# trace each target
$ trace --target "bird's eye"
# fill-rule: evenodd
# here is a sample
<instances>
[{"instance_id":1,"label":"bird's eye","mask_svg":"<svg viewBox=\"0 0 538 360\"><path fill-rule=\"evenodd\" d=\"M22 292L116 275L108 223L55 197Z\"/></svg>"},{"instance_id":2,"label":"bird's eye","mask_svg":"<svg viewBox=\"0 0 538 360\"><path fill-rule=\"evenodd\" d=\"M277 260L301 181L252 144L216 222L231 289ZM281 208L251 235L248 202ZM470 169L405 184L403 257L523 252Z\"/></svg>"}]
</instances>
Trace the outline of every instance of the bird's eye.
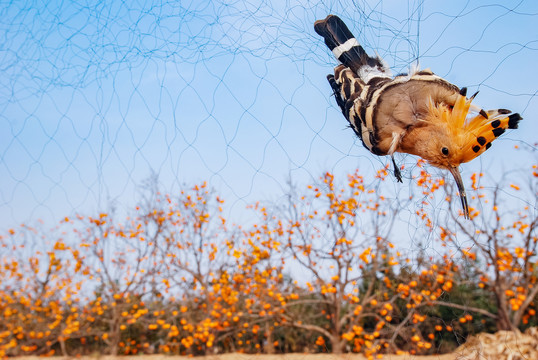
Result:
<instances>
[{"instance_id":1,"label":"bird's eye","mask_svg":"<svg viewBox=\"0 0 538 360\"><path fill-rule=\"evenodd\" d=\"M447 147L443 147L442 150L443 155L447 156L449 153L449 151Z\"/></svg>"}]
</instances>

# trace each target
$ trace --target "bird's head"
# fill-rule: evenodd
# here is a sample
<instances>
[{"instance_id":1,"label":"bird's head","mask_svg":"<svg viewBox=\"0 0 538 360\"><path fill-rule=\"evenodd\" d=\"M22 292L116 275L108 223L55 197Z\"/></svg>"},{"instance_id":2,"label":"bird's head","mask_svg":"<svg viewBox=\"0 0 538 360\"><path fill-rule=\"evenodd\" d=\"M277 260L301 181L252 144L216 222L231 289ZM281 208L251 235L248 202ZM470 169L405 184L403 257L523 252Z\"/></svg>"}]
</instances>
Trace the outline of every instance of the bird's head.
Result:
<instances>
[{"instance_id":1,"label":"bird's head","mask_svg":"<svg viewBox=\"0 0 538 360\"><path fill-rule=\"evenodd\" d=\"M459 165L474 159L490 147L492 141L503 133L507 129L517 129L518 122L522 119L519 114L511 114L510 110L502 109L485 111L479 108L470 105L477 93L469 98L466 97L466 89L462 88L453 105L442 103L436 103L430 99L428 106L428 113L424 123L427 124L428 132L427 141L423 142L427 148L422 151L422 157L432 165L440 168L449 170L455 179L460 195L465 217L469 218L469 212L465 190L459 170ZM471 109L475 112L475 116L469 115Z\"/></svg>"},{"instance_id":2,"label":"bird's head","mask_svg":"<svg viewBox=\"0 0 538 360\"><path fill-rule=\"evenodd\" d=\"M448 126L441 124L432 125L428 126L426 133L428 134L427 139L424 143L425 148L421 152L423 157L430 164L439 168L448 170L453 176L457 185L462 205L465 218L469 218L469 210L464 185L459 170L459 165L464 162L464 156L462 150L462 140L460 134L453 134ZM439 115L443 117L451 111L447 109L442 109Z\"/></svg>"}]
</instances>

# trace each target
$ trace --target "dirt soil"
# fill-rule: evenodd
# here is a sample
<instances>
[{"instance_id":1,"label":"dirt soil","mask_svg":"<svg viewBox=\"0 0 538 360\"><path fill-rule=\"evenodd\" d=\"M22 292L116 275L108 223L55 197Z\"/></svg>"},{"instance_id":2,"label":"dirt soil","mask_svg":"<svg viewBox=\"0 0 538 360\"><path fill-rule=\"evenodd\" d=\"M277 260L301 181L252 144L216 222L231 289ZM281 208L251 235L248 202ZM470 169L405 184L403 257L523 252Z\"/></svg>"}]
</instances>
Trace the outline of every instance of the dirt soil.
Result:
<instances>
[{"instance_id":1,"label":"dirt soil","mask_svg":"<svg viewBox=\"0 0 538 360\"><path fill-rule=\"evenodd\" d=\"M120 357L102 356L92 356L77 358L77 360L188 360L277 360L366 360L366 357L356 354L344 354L340 355L326 354L305 354L296 353L292 354L274 355L230 354L216 355L191 358L193 357L154 355L124 356ZM457 354L446 354L444 355L421 356L403 355L384 355L382 360L456 360ZM37 357L19 357L15 360L43 360L43 358ZM55 357L50 360L63 360L66 358ZM69 358L71 360L76 358Z\"/></svg>"}]
</instances>

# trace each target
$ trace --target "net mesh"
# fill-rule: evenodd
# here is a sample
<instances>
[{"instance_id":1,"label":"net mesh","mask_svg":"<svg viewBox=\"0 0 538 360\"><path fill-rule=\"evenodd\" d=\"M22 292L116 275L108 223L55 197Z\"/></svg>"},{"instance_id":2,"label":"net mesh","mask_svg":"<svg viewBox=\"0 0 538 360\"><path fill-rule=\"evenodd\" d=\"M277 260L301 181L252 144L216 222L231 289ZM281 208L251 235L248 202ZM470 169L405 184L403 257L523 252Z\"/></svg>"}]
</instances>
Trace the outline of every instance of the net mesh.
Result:
<instances>
[{"instance_id":1,"label":"net mesh","mask_svg":"<svg viewBox=\"0 0 538 360\"><path fill-rule=\"evenodd\" d=\"M74 2L2 2L0 9L0 150L0 228L31 220L54 221L70 213L99 211L113 203L131 205L143 180L154 173L165 192L176 192L183 184L205 180L228 200L228 212L243 208L248 202L281 194L290 178L300 182L318 178L322 170L345 174L360 166L366 175L385 165L387 159L374 157L359 145L337 108L325 78L336 62L313 30L313 22L331 13L341 16L368 52L377 51L398 74L417 62L458 85L482 91L477 99L484 108L504 107L520 112L525 119L521 124L522 130L498 140L491 153L474 163L473 171L501 169L501 164L517 165L525 160L506 150L517 144L528 144L534 149L538 127L535 117L538 76L534 66L538 51L538 6L534 2L516 1L491 3L458 1L442 3L377 1L192 1Z\"/></svg>"}]
</instances>

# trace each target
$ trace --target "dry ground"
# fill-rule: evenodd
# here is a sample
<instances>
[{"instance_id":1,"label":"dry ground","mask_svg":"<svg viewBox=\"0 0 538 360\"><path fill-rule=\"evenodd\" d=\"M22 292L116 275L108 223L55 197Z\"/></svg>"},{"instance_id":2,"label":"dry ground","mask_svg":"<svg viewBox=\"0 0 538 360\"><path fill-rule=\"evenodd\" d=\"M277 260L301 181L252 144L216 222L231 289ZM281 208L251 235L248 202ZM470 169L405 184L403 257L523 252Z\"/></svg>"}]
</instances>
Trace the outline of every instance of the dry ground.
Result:
<instances>
[{"instance_id":1,"label":"dry ground","mask_svg":"<svg viewBox=\"0 0 538 360\"><path fill-rule=\"evenodd\" d=\"M230 354L207 356L194 358L190 357L173 356L153 355L129 356L124 356L116 358L109 356L103 356L99 357L95 356L78 358L77 360L188 360L264 360L366 360L365 356L354 354L333 355L331 354L296 354L272 355L258 355ZM426 356L398 355L386 355L382 358L385 360L455 360L457 355L456 353L451 354ZM20 357L16 360L43 360L43 358L35 357ZM73 360L74 358L65 359L65 358L56 357L50 359L57 360Z\"/></svg>"}]
</instances>

